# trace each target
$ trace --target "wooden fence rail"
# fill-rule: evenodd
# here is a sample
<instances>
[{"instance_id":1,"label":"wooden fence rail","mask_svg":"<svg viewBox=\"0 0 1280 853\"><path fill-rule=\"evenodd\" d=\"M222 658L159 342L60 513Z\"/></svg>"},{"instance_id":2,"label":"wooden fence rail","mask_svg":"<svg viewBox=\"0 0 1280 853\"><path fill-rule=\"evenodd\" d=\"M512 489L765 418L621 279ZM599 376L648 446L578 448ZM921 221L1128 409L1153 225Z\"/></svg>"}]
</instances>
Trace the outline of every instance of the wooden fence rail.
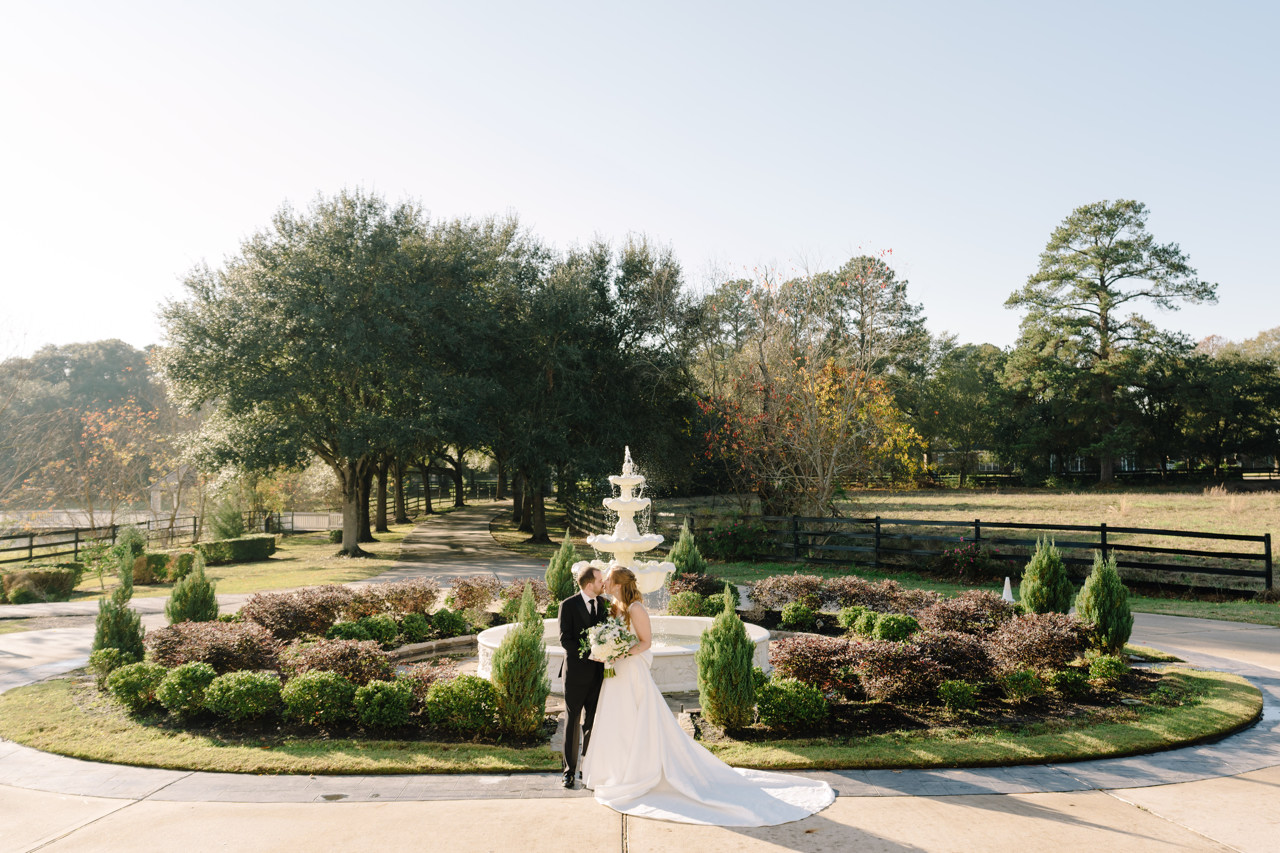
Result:
<instances>
[{"instance_id":1,"label":"wooden fence rail","mask_svg":"<svg viewBox=\"0 0 1280 853\"><path fill-rule=\"evenodd\" d=\"M28 531L0 535L0 564L49 559L66 556L78 561L82 548L96 542L115 543L119 530L127 525L143 528L149 542L163 548L194 541L199 527L197 516L174 519L171 525L167 519L163 521L147 520L130 525L116 524L95 528L41 528Z\"/></svg>"},{"instance_id":2,"label":"wooden fence rail","mask_svg":"<svg viewBox=\"0 0 1280 853\"><path fill-rule=\"evenodd\" d=\"M1193 580L1202 576L1238 579L1252 588L1274 589L1271 533L1257 535L1093 525L888 518L818 518L798 516L739 516L732 519L765 531L756 559L822 563L850 563L876 567L917 563L923 558L936 559L945 551L970 544L984 546L992 558L1012 563L1024 563L1040 536L1053 537L1069 567L1091 566L1093 550L1115 558L1127 577L1178 586L1205 586ZM664 546L673 545L682 525L688 524L693 533L708 536L723 519L703 514L650 513L650 530L667 536ZM566 503L566 515L571 529L596 533L611 531L614 519L602 508ZM1209 547L1179 548L1169 543L1188 539L1232 544L1221 549ZM1019 531L1035 532L1036 537L1018 536ZM1209 584L1218 588L1236 588L1220 582Z\"/></svg>"}]
</instances>

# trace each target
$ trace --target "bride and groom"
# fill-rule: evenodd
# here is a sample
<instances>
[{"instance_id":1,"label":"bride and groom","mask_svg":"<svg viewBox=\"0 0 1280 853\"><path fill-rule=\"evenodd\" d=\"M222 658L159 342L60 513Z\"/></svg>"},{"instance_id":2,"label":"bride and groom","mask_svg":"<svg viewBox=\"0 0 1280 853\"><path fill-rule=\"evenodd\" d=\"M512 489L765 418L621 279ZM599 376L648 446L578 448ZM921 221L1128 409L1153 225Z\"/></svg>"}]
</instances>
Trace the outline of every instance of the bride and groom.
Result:
<instances>
[{"instance_id":1,"label":"bride and groom","mask_svg":"<svg viewBox=\"0 0 1280 853\"><path fill-rule=\"evenodd\" d=\"M605 576L595 567L585 566L577 578L581 592L559 603L559 638L565 651L564 694L568 715L564 752L563 786L573 789L580 769L584 786L592 790L598 802L626 814L678 822L726 826L768 826L798 820L822 810L834 800L834 792L826 783L778 773L731 768L689 737L677 723L650 674L652 633L649 615L642 602L632 571L616 566ZM605 679L603 664L588 657L581 645L588 629L612 616L621 617L638 640L625 655L612 663L616 677Z\"/></svg>"}]
</instances>

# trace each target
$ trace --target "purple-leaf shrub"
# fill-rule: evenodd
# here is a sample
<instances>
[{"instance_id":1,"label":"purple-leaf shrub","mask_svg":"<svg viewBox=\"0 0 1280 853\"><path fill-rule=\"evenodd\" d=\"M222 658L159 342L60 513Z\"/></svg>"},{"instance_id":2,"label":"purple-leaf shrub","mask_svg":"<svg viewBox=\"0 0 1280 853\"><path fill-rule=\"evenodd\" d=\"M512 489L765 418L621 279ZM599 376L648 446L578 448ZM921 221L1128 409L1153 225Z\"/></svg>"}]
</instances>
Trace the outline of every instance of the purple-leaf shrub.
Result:
<instances>
[{"instance_id":1,"label":"purple-leaf shrub","mask_svg":"<svg viewBox=\"0 0 1280 853\"><path fill-rule=\"evenodd\" d=\"M1089 635L1088 626L1075 616L1051 612L1028 614L1016 617L1002 624L990 635L989 648L998 670L1006 673L1025 668L1047 671L1059 670L1085 651Z\"/></svg>"},{"instance_id":2,"label":"purple-leaf shrub","mask_svg":"<svg viewBox=\"0 0 1280 853\"><path fill-rule=\"evenodd\" d=\"M389 656L375 641L335 640L321 640L314 643L306 644L294 642L281 653L280 669L287 679L310 671L331 671L339 674L357 686L363 685L372 680L389 680L394 677L394 669Z\"/></svg>"},{"instance_id":3,"label":"purple-leaf shrub","mask_svg":"<svg viewBox=\"0 0 1280 853\"><path fill-rule=\"evenodd\" d=\"M264 670L276 668L282 644L263 626L250 622L235 623L213 622L181 622L146 633L144 642L154 661L170 668L193 662L208 663L219 674L241 670Z\"/></svg>"},{"instance_id":4,"label":"purple-leaf shrub","mask_svg":"<svg viewBox=\"0 0 1280 853\"><path fill-rule=\"evenodd\" d=\"M917 618L922 628L946 631L956 631L972 634L984 634L1013 618L1017 612L1016 605L987 590L968 590L955 597L943 599L919 611Z\"/></svg>"},{"instance_id":5,"label":"purple-leaf shrub","mask_svg":"<svg viewBox=\"0 0 1280 853\"><path fill-rule=\"evenodd\" d=\"M886 702L904 701L911 702L926 701L936 696L938 687L944 679L942 667L932 659L923 656L919 648L913 643L886 641L870 641L856 644L853 655L857 672L868 698Z\"/></svg>"},{"instance_id":6,"label":"purple-leaf shrub","mask_svg":"<svg viewBox=\"0 0 1280 853\"><path fill-rule=\"evenodd\" d=\"M858 676L853 670L855 661L854 644L843 638L834 638L815 636L785 638L771 644L770 661L778 677L793 678L827 692L854 693L858 688Z\"/></svg>"}]
</instances>

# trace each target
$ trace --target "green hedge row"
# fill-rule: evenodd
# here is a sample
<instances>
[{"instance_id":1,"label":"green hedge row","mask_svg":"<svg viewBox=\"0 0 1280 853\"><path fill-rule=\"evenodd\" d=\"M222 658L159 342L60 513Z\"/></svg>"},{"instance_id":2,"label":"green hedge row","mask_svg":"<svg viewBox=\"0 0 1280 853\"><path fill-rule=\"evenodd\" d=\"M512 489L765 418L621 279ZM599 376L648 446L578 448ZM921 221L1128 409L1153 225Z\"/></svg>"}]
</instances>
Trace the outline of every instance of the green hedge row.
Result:
<instances>
[{"instance_id":1,"label":"green hedge row","mask_svg":"<svg viewBox=\"0 0 1280 853\"><path fill-rule=\"evenodd\" d=\"M0 600L5 603L20 604L48 601L67 601L82 578L85 566L75 561L66 563L40 564L29 565L21 570L11 571L0 576Z\"/></svg>"},{"instance_id":2,"label":"green hedge row","mask_svg":"<svg viewBox=\"0 0 1280 853\"><path fill-rule=\"evenodd\" d=\"M276 550L276 537L270 534L261 534L229 539L197 543L194 548L203 554L207 565L260 561L269 558Z\"/></svg>"}]
</instances>

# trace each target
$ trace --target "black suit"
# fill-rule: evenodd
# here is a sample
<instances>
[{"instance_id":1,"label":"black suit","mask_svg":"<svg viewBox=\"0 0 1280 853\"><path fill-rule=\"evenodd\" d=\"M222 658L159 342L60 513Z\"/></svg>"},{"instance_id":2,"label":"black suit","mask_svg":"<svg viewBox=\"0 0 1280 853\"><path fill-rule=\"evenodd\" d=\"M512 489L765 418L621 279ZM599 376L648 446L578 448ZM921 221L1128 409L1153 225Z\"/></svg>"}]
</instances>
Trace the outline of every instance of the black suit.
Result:
<instances>
[{"instance_id":1,"label":"black suit","mask_svg":"<svg viewBox=\"0 0 1280 853\"><path fill-rule=\"evenodd\" d=\"M581 734L583 753L588 749L599 694L603 679L603 664L589 659L580 647L587 630L607 618L608 601L602 597L595 598L595 618L591 618L587 605L580 593L560 602L558 617L560 640L565 652L565 662L563 671L564 693L568 716L564 750L565 773L570 777L578 771L579 738Z\"/></svg>"}]
</instances>

